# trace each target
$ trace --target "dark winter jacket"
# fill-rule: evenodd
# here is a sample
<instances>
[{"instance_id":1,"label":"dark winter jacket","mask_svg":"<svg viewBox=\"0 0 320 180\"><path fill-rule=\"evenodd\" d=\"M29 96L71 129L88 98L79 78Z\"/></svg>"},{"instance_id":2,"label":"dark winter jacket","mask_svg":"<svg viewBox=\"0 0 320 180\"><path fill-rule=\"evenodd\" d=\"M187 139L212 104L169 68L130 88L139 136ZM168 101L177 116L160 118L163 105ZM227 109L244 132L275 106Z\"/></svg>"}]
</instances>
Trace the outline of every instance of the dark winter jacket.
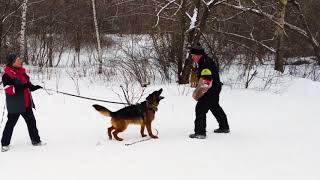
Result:
<instances>
[{"instance_id":1,"label":"dark winter jacket","mask_svg":"<svg viewBox=\"0 0 320 180\"><path fill-rule=\"evenodd\" d=\"M217 65L213 60L214 59L210 58L207 54L204 54L198 62L198 78L200 78L202 70L207 68L211 71L212 75L212 84L211 88L198 100L205 99L209 99L216 98L213 100L217 100L217 99L221 90L222 82L221 84L219 73L219 69Z\"/></svg>"},{"instance_id":2,"label":"dark winter jacket","mask_svg":"<svg viewBox=\"0 0 320 180\"><path fill-rule=\"evenodd\" d=\"M6 96L6 102L8 113L21 113L26 112L27 107L28 108L35 108L30 91L34 91L40 87L35 86L30 82L29 77L26 73L25 69L23 68L19 68L19 69L7 66L4 69L4 73L2 77L2 80Z\"/></svg>"}]
</instances>

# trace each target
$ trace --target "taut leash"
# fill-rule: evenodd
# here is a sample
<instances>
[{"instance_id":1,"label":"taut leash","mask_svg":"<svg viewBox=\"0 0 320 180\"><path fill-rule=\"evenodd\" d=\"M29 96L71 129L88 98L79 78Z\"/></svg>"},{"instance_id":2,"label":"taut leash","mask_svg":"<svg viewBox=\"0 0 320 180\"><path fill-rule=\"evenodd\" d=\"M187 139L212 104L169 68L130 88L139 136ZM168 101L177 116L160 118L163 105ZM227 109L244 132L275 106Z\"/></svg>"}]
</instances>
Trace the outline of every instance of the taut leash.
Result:
<instances>
[{"instance_id":1,"label":"taut leash","mask_svg":"<svg viewBox=\"0 0 320 180\"><path fill-rule=\"evenodd\" d=\"M75 97L89 100L98 101L103 102L116 104L129 105L128 103L117 102L104 100L92 98L81 96L77 95L64 92L56 90L51 89L43 88L44 90L49 91L55 92L66 95Z\"/></svg>"}]
</instances>

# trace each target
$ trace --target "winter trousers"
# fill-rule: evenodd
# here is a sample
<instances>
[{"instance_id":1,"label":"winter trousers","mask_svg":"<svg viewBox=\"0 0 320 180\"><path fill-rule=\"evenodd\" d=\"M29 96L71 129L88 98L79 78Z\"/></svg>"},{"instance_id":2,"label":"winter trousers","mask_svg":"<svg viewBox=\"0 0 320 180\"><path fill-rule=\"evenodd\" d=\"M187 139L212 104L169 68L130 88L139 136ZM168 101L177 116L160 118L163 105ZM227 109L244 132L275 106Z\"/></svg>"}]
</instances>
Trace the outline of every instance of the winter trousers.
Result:
<instances>
[{"instance_id":1,"label":"winter trousers","mask_svg":"<svg viewBox=\"0 0 320 180\"><path fill-rule=\"evenodd\" d=\"M24 118L27 125L28 130L29 134L32 144L35 144L41 141L39 136L38 131L36 124L36 120L34 116L33 112L31 108L29 108L23 113L8 113L8 119L5 127L3 133L1 141L2 146L8 146L10 143L13 131L14 128L18 120L20 115Z\"/></svg>"},{"instance_id":2,"label":"winter trousers","mask_svg":"<svg viewBox=\"0 0 320 180\"><path fill-rule=\"evenodd\" d=\"M227 117L224 111L219 104L219 96L220 90L214 97L208 98L206 97L200 98L196 105L195 111L196 115L196 118L194 123L195 125L194 131L196 135L197 134L206 135L206 115L209 110L210 110L216 119L219 125L219 128L224 129L229 129L229 125L227 119Z\"/></svg>"}]
</instances>

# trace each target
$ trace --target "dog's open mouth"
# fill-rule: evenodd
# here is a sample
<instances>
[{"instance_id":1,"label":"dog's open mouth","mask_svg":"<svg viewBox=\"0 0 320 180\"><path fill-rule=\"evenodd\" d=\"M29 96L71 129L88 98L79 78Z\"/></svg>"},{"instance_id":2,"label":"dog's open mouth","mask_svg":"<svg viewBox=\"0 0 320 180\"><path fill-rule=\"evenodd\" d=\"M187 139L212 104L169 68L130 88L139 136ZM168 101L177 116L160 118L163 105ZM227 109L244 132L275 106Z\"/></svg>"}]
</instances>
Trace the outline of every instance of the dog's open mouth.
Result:
<instances>
[{"instance_id":1,"label":"dog's open mouth","mask_svg":"<svg viewBox=\"0 0 320 180\"><path fill-rule=\"evenodd\" d=\"M165 98L163 96L159 96L158 99L159 101Z\"/></svg>"}]
</instances>

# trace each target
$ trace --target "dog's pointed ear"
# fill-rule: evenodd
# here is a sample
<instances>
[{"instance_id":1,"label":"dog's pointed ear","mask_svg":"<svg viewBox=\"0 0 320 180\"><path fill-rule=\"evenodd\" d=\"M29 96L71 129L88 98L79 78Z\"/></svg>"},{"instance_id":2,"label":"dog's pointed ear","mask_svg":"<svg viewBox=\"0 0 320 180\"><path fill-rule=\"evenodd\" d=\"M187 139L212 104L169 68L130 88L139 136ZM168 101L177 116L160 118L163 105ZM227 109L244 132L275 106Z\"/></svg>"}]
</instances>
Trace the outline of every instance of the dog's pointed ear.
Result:
<instances>
[{"instance_id":1,"label":"dog's pointed ear","mask_svg":"<svg viewBox=\"0 0 320 180\"><path fill-rule=\"evenodd\" d=\"M159 95L162 93L163 89L162 88L158 90Z\"/></svg>"},{"instance_id":2,"label":"dog's pointed ear","mask_svg":"<svg viewBox=\"0 0 320 180\"><path fill-rule=\"evenodd\" d=\"M163 96L159 96L159 101L163 99L165 98Z\"/></svg>"}]
</instances>

